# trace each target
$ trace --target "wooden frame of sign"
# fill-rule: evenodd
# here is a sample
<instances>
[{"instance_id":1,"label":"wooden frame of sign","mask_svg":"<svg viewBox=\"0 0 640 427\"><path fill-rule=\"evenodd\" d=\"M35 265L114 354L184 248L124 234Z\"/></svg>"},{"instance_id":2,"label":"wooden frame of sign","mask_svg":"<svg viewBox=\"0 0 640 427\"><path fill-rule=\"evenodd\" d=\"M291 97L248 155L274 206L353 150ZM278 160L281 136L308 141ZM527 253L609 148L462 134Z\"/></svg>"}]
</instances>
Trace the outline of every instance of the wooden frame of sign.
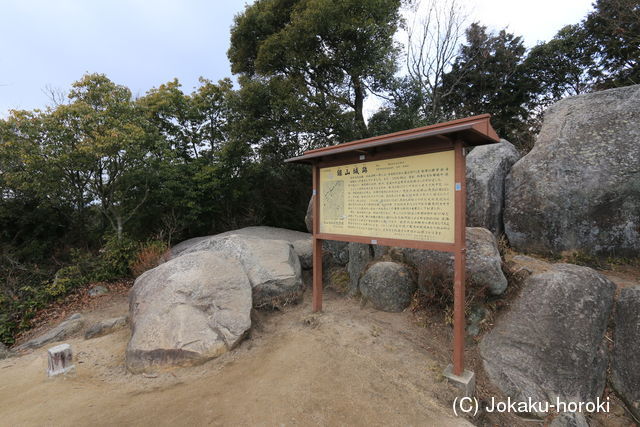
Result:
<instances>
[{"instance_id":1,"label":"wooden frame of sign","mask_svg":"<svg viewBox=\"0 0 640 427\"><path fill-rule=\"evenodd\" d=\"M286 162L311 163L313 183L313 295L312 306L314 312L322 310L322 240L332 240L442 251L454 254L454 322L453 371L456 376L464 373L465 297L465 274L466 184L465 148L499 142L498 136L490 124L490 116L486 114L308 151Z\"/></svg>"}]
</instances>

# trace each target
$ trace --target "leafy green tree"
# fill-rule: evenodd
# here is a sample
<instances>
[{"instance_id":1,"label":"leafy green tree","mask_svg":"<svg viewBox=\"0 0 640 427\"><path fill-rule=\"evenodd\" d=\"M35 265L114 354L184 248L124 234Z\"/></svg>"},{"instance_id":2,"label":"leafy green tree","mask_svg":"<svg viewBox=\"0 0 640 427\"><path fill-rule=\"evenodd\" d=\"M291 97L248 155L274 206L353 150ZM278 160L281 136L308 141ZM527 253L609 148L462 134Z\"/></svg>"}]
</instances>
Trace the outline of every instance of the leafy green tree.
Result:
<instances>
[{"instance_id":1,"label":"leafy green tree","mask_svg":"<svg viewBox=\"0 0 640 427\"><path fill-rule=\"evenodd\" d=\"M425 98L425 93L417 80L411 77L406 76L395 79L388 94L388 98L381 109L376 112L369 120L369 127L371 135L380 135L423 126L430 123L433 116L425 114L424 106L430 104Z\"/></svg>"},{"instance_id":2,"label":"leafy green tree","mask_svg":"<svg viewBox=\"0 0 640 427\"><path fill-rule=\"evenodd\" d=\"M367 129L363 112L364 101L368 92L382 89L394 74L398 50L392 39L400 21L399 10L400 0L258 0L236 17L231 33L231 44L228 54L233 72L250 77L259 76L267 77L280 76L290 80L290 86L298 91L307 107L314 106L320 115L332 114L335 122L343 118L340 113L347 110L353 113L351 120L359 135L367 135Z\"/></svg>"},{"instance_id":3,"label":"leafy green tree","mask_svg":"<svg viewBox=\"0 0 640 427\"><path fill-rule=\"evenodd\" d=\"M531 79L529 79L524 64L526 50L521 39L503 30L496 34L487 33L486 27L474 22L466 31L466 44L462 45L458 56L450 72L444 75L443 85L450 94L443 103L445 110L454 117L461 117L485 113L492 113L492 124L500 136L520 145L526 145L531 140L531 131L528 121L529 113L527 108L533 88Z\"/></svg>"},{"instance_id":4,"label":"leafy green tree","mask_svg":"<svg viewBox=\"0 0 640 427\"><path fill-rule=\"evenodd\" d=\"M539 97L538 101L545 106L564 97L577 95L590 91L597 80L599 73L595 59L596 49L589 39L586 31L580 24L564 26L551 41L536 45L528 54L524 65L531 78L540 83Z\"/></svg>"},{"instance_id":5,"label":"leafy green tree","mask_svg":"<svg viewBox=\"0 0 640 427\"><path fill-rule=\"evenodd\" d=\"M146 200L149 190L146 175L154 173L154 156L150 155L154 147L148 138L142 117L131 97L129 88L112 83L106 76L99 74L90 74L73 84L69 96L71 103L56 108L51 114L51 119L66 138L52 140L50 145L61 144L64 151L73 158L68 169L81 176L80 188L86 192L90 203L96 203L118 237L122 236L124 226ZM67 160L61 151L58 156L63 162Z\"/></svg>"},{"instance_id":6,"label":"leafy green tree","mask_svg":"<svg viewBox=\"0 0 640 427\"><path fill-rule=\"evenodd\" d=\"M598 49L598 57L603 74L599 87L604 88L640 84L640 2L636 0L595 0L594 5L594 11L588 15L584 23L584 27L589 35L589 39Z\"/></svg>"},{"instance_id":7,"label":"leafy green tree","mask_svg":"<svg viewBox=\"0 0 640 427\"><path fill-rule=\"evenodd\" d=\"M211 157L226 139L229 94L232 90L232 82L228 79L221 80L216 84L204 78L200 78L200 87L190 95L182 93L180 82L176 79L151 90L137 102L145 111L155 129L186 162L203 156Z\"/></svg>"}]
</instances>

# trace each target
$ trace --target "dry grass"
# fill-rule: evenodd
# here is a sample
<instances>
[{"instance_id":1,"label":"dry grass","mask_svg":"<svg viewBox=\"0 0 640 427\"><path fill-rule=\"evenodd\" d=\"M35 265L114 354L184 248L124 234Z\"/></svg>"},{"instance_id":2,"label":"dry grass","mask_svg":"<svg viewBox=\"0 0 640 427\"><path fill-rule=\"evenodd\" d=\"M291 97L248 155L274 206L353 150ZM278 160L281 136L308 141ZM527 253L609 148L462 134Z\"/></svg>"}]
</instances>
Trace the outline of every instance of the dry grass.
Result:
<instances>
[{"instance_id":1,"label":"dry grass","mask_svg":"<svg viewBox=\"0 0 640 427\"><path fill-rule=\"evenodd\" d=\"M454 288L452 274L445 265L433 263L429 263L423 265L418 268L418 291L414 294L410 308L412 312L417 314L428 309L437 309L444 311L444 320L446 324L452 324L453 320ZM473 283L472 279L468 278L466 282L465 303L465 315L469 315L472 309L476 304L480 303L484 304L488 298L488 289L484 286L479 286Z\"/></svg>"},{"instance_id":2,"label":"dry grass","mask_svg":"<svg viewBox=\"0 0 640 427\"><path fill-rule=\"evenodd\" d=\"M138 277L145 272L156 267L161 264L169 260L170 254L168 245L163 242L155 241L143 245L137 253L135 258L130 265L130 270L134 277Z\"/></svg>"}]
</instances>

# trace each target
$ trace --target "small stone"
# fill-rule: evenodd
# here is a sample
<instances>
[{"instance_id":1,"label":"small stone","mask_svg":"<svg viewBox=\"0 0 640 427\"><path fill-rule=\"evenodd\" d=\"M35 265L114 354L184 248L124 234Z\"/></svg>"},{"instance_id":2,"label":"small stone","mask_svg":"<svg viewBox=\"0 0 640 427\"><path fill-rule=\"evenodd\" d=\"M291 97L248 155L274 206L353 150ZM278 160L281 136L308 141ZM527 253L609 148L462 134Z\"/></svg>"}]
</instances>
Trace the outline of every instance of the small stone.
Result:
<instances>
[{"instance_id":1,"label":"small stone","mask_svg":"<svg viewBox=\"0 0 640 427\"><path fill-rule=\"evenodd\" d=\"M104 295L109 293L108 289L100 284L89 289L88 294L91 297L95 297Z\"/></svg>"}]
</instances>

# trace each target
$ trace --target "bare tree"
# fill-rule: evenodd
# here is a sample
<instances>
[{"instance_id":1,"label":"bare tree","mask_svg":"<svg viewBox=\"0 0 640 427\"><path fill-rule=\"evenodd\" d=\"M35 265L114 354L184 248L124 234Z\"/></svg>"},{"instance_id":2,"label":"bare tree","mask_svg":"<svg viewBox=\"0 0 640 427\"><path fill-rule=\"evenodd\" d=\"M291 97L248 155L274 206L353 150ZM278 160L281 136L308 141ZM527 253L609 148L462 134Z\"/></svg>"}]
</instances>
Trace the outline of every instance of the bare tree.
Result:
<instances>
[{"instance_id":1,"label":"bare tree","mask_svg":"<svg viewBox=\"0 0 640 427\"><path fill-rule=\"evenodd\" d=\"M68 101L68 93L60 88L57 88L49 84L47 84L41 91L47 96L52 105L53 108L57 107L64 104Z\"/></svg>"},{"instance_id":2,"label":"bare tree","mask_svg":"<svg viewBox=\"0 0 640 427\"><path fill-rule=\"evenodd\" d=\"M407 4L413 17L407 24L407 46L406 65L408 74L417 84L428 102L424 107L424 114L428 121L435 122L443 120L442 101L453 89L450 85L448 90L443 89L442 83L443 77L451 68L454 62L463 37L468 16L464 8L458 0L421 0Z\"/></svg>"}]
</instances>

